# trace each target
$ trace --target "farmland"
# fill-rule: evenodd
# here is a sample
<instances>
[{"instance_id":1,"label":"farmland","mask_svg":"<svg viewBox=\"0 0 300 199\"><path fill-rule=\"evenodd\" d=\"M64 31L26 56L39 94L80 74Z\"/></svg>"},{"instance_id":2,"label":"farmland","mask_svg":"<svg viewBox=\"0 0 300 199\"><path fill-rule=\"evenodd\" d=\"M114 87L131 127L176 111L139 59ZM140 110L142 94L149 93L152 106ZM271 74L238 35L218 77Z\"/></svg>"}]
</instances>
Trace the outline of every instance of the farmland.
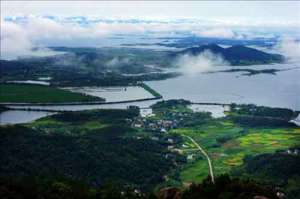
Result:
<instances>
[{"instance_id":1,"label":"farmland","mask_svg":"<svg viewBox=\"0 0 300 199\"><path fill-rule=\"evenodd\" d=\"M0 84L0 94L1 92L0 102L5 103L3 102L24 103L58 103L75 102L98 101L103 101L103 99L97 97L76 93L60 89L53 87L40 85L24 84Z\"/></svg>"},{"instance_id":2,"label":"farmland","mask_svg":"<svg viewBox=\"0 0 300 199\"><path fill-rule=\"evenodd\" d=\"M244 164L244 157L267 153L272 153L278 150L285 150L298 145L300 140L300 128L244 128L229 121L220 120L212 122L208 125L200 126L196 128L185 128L172 130L171 133L191 136L202 146L206 149L211 156L215 173L217 175L228 172L235 168ZM195 181L200 182L208 175L208 167L205 159L199 159L183 167L180 173L180 179L184 182L191 182ZM188 146L189 141L185 140L184 146ZM195 151L190 151L188 149L186 153L195 153ZM181 147L183 151L189 148L188 147ZM193 144L190 148L194 148Z\"/></svg>"},{"instance_id":3,"label":"farmland","mask_svg":"<svg viewBox=\"0 0 300 199\"><path fill-rule=\"evenodd\" d=\"M287 181L278 180L278 178L273 178L271 173L276 173L276 169L279 171L284 170L278 166L272 171L260 169L264 167L257 167L252 165L259 165L264 157L268 157L274 154L273 158L282 159L287 158L291 161L290 165L294 165L299 158L295 152L289 152L299 147L300 139L300 128L288 122L296 113L288 109L282 109L265 107L261 107L253 105L237 105L233 104L231 110L226 113L227 117L217 118L212 118L202 112L202 116L188 108L188 101L176 100L171 100L160 102L153 106L155 115L147 119L153 124L159 124L169 121L174 121L166 134L170 137L175 136L182 137L171 144L170 150L177 152L185 157L186 161L183 162L170 173L167 180L160 186L175 186L189 184L195 182L201 183L209 174L208 161L187 136L196 141L206 152L211 160L215 177L228 173L232 176L250 178L254 178L262 182L271 183L280 186L284 185L286 189L293 189L294 184L300 183L296 177L293 185L289 185ZM288 179L293 175L293 170L289 168L285 172L285 178ZM249 169L257 168L262 174L256 177L255 172L249 174ZM264 161L265 167L273 167L272 162ZM278 153L288 154L282 157L276 157ZM262 176L269 176L267 182ZM296 154L293 157L287 156L291 153ZM150 125L145 122L146 127Z\"/></svg>"}]
</instances>

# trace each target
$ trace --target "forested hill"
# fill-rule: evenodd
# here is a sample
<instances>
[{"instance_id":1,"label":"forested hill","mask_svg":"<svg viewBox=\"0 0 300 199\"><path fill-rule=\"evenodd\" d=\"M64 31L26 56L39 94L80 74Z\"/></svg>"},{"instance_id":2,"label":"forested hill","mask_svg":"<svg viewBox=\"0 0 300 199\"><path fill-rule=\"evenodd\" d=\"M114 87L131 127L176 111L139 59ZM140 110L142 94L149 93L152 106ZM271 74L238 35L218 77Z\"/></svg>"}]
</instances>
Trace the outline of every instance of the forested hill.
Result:
<instances>
[{"instance_id":1,"label":"forested hill","mask_svg":"<svg viewBox=\"0 0 300 199\"><path fill-rule=\"evenodd\" d=\"M188 48L182 51L175 53L175 56L177 56L185 54L198 55L204 52L205 51L209 51L213 53L221 56L232 65L246 65L257 64L278 63L284 61L284 57L282 55L276 54L272 54L268 53L252 48L247 47L242 45L237 45L227 48L223 48L215 44L211 44L207 45L204 45L197 47Z\"/></svg>"}]
</instances>

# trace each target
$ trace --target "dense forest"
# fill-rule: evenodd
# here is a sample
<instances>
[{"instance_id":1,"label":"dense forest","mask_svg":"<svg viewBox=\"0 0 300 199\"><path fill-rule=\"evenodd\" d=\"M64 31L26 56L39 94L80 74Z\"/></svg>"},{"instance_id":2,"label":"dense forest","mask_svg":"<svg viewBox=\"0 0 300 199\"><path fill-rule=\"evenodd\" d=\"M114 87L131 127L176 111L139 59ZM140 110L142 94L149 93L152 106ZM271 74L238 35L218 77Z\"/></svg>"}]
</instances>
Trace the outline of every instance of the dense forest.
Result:
<instances>
[{"instance_id":1,"label":"dense forest","mask_svg":"<svg viewBox=\"0 0 300 199\"><path fill-rule=\"evenodd\" d=\"M58 199L62 198L67 199L143 199L251 199L255 198L264 199L279 199L276 195L276 191L271 187L249 180L243 180L236 178L231 178L227 175L223 175L216 178L215 184L211 183L208 179L204 180L201 184L192 184L189 188L182 190L175 188L165 188L156 193L150 192L141 192L129 186L124 187L119 184L108 183L97 188L91 187L79 181L76 181L65 178L39 178L35 177L19 178L0 178L0 198L19 199L25 199L29 198L34 199Z\"/></svg>"},{"instance_id":2,"label":"dense forest","mask_svg":"<svg viewBox=\"0 0 300 199\"><path fill-rule=\"evenodd\" d=\"M257 106L253 104L245 104L239 105L235 104L231 104L230 109L230 113L228 114L228 118L239 124L244 126L261 127L265 126L266 127L289 127L296 126L295 124L290 122L290 120L291 120L297 116L296 112L290 109L284 108L276 108L261 106Z\"/></svg>"},{"instance_id":3,"label":"dense forest","mask_svg":"<svg viewBox=\"0 0 300 199\"><path fill-rule=\"evenodd\" d=\"M300 166L300 158L299 154L300 150L299 148L292 148L285 151L279 151L273 154L264 154L256 156L250 156L245 159L246 163L245 167L244 172L247 173L255 178L264 179L265 182L271 183L279 187L284 187L287 194L286 198L300 198L300 192L299 188L300 180L300 172L299 174Z\"/></svg>"},{"instance_id":4,"label":"dense forest","mask_svg":"<svg viewBox=\"0 0 300 199\"><path fill-rule=\"evenodd\" d=\"M143 190L147 190L152 189L155 185L163 180L163 175L169 171L174 165L173 161L166 161L164 156L167 152L165 145L153 141L149 139L137 139L133 136L125 136L128 134L134 134L135 130L130 127L126 121L136 115L135 110L103 110L99 111L94 111L67 113L54 115L36 122L30 126L15 125L13 126L2 126L0 129L0 149L1 153L0 162L0 176L66 176L72 179L79 179L87 183L92 186L97 186L112 181L124 184L133 185ZM100 127L95 128L95 123Z\"/></svg>"}]
</instances>

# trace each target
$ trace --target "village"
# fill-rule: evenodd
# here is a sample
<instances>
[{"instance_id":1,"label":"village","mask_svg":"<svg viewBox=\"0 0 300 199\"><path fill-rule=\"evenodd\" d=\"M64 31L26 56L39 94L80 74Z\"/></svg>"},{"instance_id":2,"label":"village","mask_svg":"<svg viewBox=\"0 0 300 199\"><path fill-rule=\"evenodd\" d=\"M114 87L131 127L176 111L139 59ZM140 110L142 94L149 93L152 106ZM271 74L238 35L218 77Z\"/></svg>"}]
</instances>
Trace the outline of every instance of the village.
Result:
<instances>
[{"instance_id":1,"label":"village","mask_svg":"<svg viewBox=\"0 0 300 199\"><path fill-rule=\"evenodd\" d=\"M165 154L165 158L173 161L174 165L178 165L178 161L183 162L192 162L201 157L193 147L182 143L182 137L180 136L172 135L168 133L170 130L182 127L189 121L194 118L195 113L192 111L182 111L174 112L169 110L158 113L153 112L152 108L145 109L140 109L140 115L132 120L128 121L130 123L131 127L140 130L147 132L148 136L151 140L159 142L162 144L167 146L169 153ZM137 136L137 139L142 139L142 136ZM137 107L129 107L133 109ZM178 155L182 157L178 159Z\"/></svg>"}]
</instances>

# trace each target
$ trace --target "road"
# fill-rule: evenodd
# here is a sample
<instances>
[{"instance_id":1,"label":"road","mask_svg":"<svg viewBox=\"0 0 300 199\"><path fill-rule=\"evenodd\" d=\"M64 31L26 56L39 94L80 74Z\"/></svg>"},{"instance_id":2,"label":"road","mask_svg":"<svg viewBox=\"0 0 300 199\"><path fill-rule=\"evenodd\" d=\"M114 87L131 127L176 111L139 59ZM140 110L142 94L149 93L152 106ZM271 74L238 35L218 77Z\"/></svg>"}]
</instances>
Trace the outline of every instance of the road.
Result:
<instances>
[{"instance_id":1,"label":"road","mask_svg":"<svg viewBox=\"0 0 300 199\"><path fill-rule=\"evenodd\" d=\"M204 149L192 138L190 136L184 135L183 136L188 138L201 152L206 158L208 162L209 170L210 175L212 183L215 183L213 169L210 157L208 155Z\"/></svg>"}]
</instances>

